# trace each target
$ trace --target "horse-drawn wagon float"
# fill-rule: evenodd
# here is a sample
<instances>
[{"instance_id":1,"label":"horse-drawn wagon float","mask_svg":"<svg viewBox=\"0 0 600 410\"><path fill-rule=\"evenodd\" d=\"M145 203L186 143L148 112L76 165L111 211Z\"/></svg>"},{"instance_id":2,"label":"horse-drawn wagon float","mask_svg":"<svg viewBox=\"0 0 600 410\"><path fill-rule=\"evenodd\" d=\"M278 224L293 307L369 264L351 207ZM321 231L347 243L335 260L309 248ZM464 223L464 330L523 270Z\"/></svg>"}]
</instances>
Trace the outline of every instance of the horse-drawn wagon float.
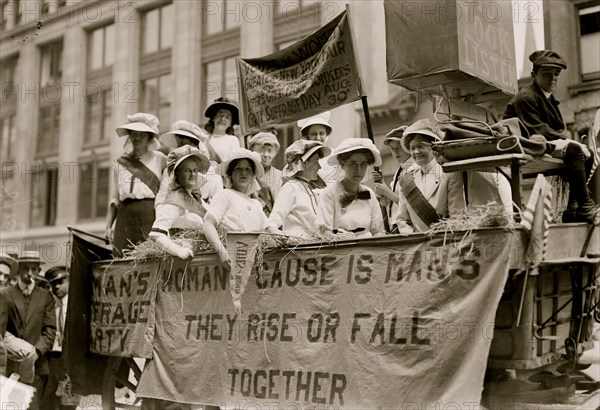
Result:
<instances>
[{"instance_id":1,"label":"horse-drawn wagon float","mask_svg":"<svg viewBox=\"0 0 600 410\"><path fill-rule=\"evenodd\" d=\"M129 386L145 406L158 400L181 403L218 405L222 408L471 409L483 404L486 408L595 409L600 406L599 382L583 373L582 354L594 346L593 325L598 320L600 235L594 224L549 224L562 212L559 194L547 200L560 184L549 184L540 173L560 172L562 162L533 154L509 128L487 126L489 113L477 104L517 91L510 2L478 1L468 6L459 1L443 1L444 9L471 10L471 19L434 19L436 13L420 13L417 19L403 18L402 2L385 1L388 81L432 98L438 115L443 105L450 119L478 118L484 136L459 143L447 140L435 148L450 160L443 166L447 172L498 169L510 178L516 210L514 219L487 210L438 224L428 233L352 240L296 242L251 234L228 236L233 272L224 271L217 256L193 233L181 239L195 248L195 259L188 261L150 252L132 254L130 259L110 260L107 248L73 231L67 350L68 366L75 394L104 393L104 407L112 408L115 382ZM331 58L347 68L342 51L353 50L350 44L332 53L326 44L304 60L318 58L325 66ZM291 82L295 71L284 65L298 63L284 49L275 55L286 75L272 74ZM521 196L521 178L537 177L532 196L526 205ZM481 17L481 11L488 3L503 8L494 24ZM350 37L335 21L325 27L332 36ZM338 71L352 76L345 84L357 82L354 69ZM132 358L146 358L142 371ZM257 67L274 56L256 59ZM127 379L131 366L136 383ZM261 122L258 114L245 121Z\"/></svg>"}]
</instances>

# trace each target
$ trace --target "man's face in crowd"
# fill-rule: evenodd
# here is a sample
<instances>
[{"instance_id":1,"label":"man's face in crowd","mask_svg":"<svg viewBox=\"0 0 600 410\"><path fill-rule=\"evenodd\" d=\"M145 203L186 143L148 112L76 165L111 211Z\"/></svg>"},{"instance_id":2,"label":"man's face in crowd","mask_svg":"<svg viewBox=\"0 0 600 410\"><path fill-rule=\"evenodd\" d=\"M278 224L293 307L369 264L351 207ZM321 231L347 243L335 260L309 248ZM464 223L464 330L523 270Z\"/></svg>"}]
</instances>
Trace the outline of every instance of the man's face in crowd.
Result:
<instances>
[{"instance_id":1,"label":"man's face in crowd","mask_svg":"<svg viewBox=\"0 0 600 410\"><path fill-rule=\"evenodd\" d=\"M19 276L22 282L27 285L31 284L34 279L39 273L41 271L40 264L36 262L20 262L19 265Z\"/></svg>"},{"instance_id":2,"label":"man's face in crowd","mask_svg":"<svg viewBox=\"0 0 600 410\"><path fill-rule=\"evenodd\" d=\"M52 281L51 284L52 291L54 295L60 299L61 299L68 294L69 281L68 277L64 277L64 278Z\"/></svg>"},{"instance_id":3,"label":"man's face in crowd","mask_svg":"<svg viewBox=\"0 0 600 410\"><path fill-rule=\"evenodd\" d=\"M11 267L6 264L2 263L0 263L0 287L6 286L7 285L10 274L10 268Z\"/></svg>"}]
</instances>

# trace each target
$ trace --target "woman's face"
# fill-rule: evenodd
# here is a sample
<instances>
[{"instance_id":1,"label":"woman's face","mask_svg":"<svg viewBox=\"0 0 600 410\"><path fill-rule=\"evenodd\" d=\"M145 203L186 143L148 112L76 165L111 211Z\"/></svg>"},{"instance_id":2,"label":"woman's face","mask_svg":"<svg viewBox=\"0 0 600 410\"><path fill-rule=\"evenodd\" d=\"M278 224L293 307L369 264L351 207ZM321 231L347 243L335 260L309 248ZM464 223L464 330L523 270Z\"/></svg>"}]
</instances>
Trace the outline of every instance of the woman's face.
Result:
<instances>
[{"instance_id":1,"label":"woman's face","mask_svg":"<svg viewBox=\"0 0 600 410\"><path fill-rule=\"evenodd\" d=\"M217 129L223 132L232 125L232 114L230 110L222 108L217 111L215 115L213 120L215 129Z\"/></svg>"},{"instance_id":2,"label":"woman's face","mask_svg":"<svg viewBox=\"0 0 600 410\"><path fill-rule=\"evenodd\" d=\"M327 129L324 125L316 124L311 126L310 126L307 133L308 137L309 140L313 140L325 143L325 142L327 138Z\"/></svg>"},{"instance_id":3,"label":"woman's face","mask_svg":"<svg viewBox=\"0 0 600 410\"><path fill-rule=\"evenodd\" d=\"M198 164L196 160L192 158L187 158L177 167L176 171L176 177L177 183L186 189L191 189L196 187L198 178L199 170Z\"/></svg>"},{"instance_id":4,"label":"woman's face","mask_svg":"<svg viewBox=\"0 0 600 410\"><path fill-rule=\"evenodd\" d=\"M303 177L310 181L317 179L318 171L321 167L319 161L319 156L316 152L308 158L304 163L304 169L302 172Z\"/></svg>"},{"instance_id":5,"label":"woman's face","mask_svg":"<svg viewBox=\"0 0 600 410\"><path fill-rule=\"evenodd\" d=\"M129 139L134 149L147 149L149 144L152 139L152 135L150 133L139 131L129 131Z\"/></svg>"},{"instance_id":6,"label":"woman's face","mask_svg":"<svg viewBox=\"0 0 600 410\"><path fill-rule=\"evenodd\" d=\"M432 144L430 138L426 136L417 135L413 137L409 143L409 150L413 159L417 165L422 166L427 164L434 159L434 153L432 148Z\"/></svg>"},{"instance_id":7,"label":"woman's face","mask_svg":"<svg viewBox=\"0 0 600 410\"><path fill-rule=\"evenodd\" d=\"M246 159L240 159L235 165L232 171L231 177L232 183L233 188L241 192L247 192L247 189L253 180L254 176L254 172L251 165L250 161Z\"/></svg>"},{"instance_id":8,"label":"woman's face","mask_svg":"<svg viewBox=\"0 0 600 410\"><path fill-rule=\"evenodd\" d=\"M369 163L368 164L369 159L368 155L363 153L355 153L346 159L340 162L340 165L345 172L345 179L351 182L355 183L359 183L363 180L367 170Z\"/></svg>"}]
</instances>

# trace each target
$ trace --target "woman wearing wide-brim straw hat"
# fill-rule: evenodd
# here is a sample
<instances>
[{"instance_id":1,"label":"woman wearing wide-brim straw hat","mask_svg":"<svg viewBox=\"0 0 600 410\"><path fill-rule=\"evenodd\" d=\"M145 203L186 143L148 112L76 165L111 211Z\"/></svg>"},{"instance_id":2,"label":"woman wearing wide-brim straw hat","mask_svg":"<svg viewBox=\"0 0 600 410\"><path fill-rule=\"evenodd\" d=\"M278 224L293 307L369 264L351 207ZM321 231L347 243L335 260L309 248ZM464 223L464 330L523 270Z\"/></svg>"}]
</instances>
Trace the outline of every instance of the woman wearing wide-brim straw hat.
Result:
<instances>
[{"instance_id":1,"label":"woman wearing wide-brim straw hat","mask_svg":"<svg viewBox=\"0 0 600 410\"><path fill-rule=\"evenodd\" d=\"M158 151L158 131L159 121L156 116L146 113L138 113L127 116L127 123L117 128L116 132L119 137L128 137L124 148L132 147L116 160L114 167L115 185L109 205L106 222L106 237L113 242L113 256L118 257L124 256L123 251L147 238L155 218L154 201L159 189L161 175L166 166L166 156Z\"/></svg>"},{"instance_id":2,"label":"woman wearing wide-brim straw hat","mask_svg":"<svg viewBox=\"0 0 600 410\"><path fill-rule=\"evenodd\" d=\"M263 211L262 205L258 200L250 198L249 193L250 189L255 183L255 178L260 178L264 174L260 154L241 148L232 152L226 161L220 164L219 169L222 175L227 175L231 182L231 188L225 189L214 197L205 216L204 223L204 234L219 255L221 260L229 268L230 262L227 251L219 237L217 229L226 232L260 232L266 229L268 219Z\"/></svg>"},{"instance_id":3,"label":"woman wearing wide-brim straw hat","mask_svg":"<svg viewBox=\"0 0 600 410\"><path fill-rule=\"evenodd\" d=\"M199 149L204 156L210 157L206 144L209 137L208 133L203 129L197 125L185 120L179 120L172 125L170 132L163 133L160 137L161 142L172 150L185 146L190 146ZM197 181L197 186L204 201L208 203L217 193L223 189L223 180L217 172L217 162L211 161L208 171L201 173ZM168 192L168 187L171 181L168 169L165 169L162 176L160 189L156 197L155 204L155 208L164 201Z\"/></svg>"},{"instance_id":4,"label":"woman wearing wide-brim straw hat","mask_svg":"<svg viewBox=\"0 0 600 410\"><path fill-rule=\"evenodd\" d=\"M331 153L331 149L327 147L318 141L311 141L302 139L294 142L285 151L286 164L283 170L284 177L290 179L282 186L269 217L268 230L274 233L282 233L286 235L304 238L314 237L317 232L317 227L315 223L318 203L317 196L313 190L311 182L317 179L317 174L320 168L319 160L325 157ZM283 232L278 231L280 226Z\"/></svg>"},{"instance_id":5,"label":"woman wearing wide-brim straw hat","mask_svg":"<svg viewBox=\"0 0 600 410\"><path fill-rule=\"evenodd\" d=\"M338 165L345 171L343 180L328 186L320 192L316 222L322 234L342 234L346 237L368 237L385 234L383 219L380 206L374 192L362 183L369 166L380 166L382 162L380 153L373 142L366 138L348 138L340 143L328 158L328 163L332 165Z\"/></svg>"},{"instance_id":6,"label":"woman wearing wide-brim straw hat","mask_svg":"<svg viewBox=\"0 0 600 410\"><path fill-rule=\"evenodd\" d=\"M203 218L206 212L205 205L197 188L197 183L200 173L206 173L210 165L208 158L199 149L186 145L172 151L167 158L168 163L167 167L170 177L168 192L164 201L156 207L156 217L149 237L154 240L159 247L169 253L182 259L187 259L193 257L193 251L175 243L170 239L171 234L183 229L201 229L203 224Z\"/></svg>"},{"instance_id":7,"label":"woman wearing wide-brim straw hat","mask_svg":"<svg viewBox=\"0 0 600 410\"><path fill-rule=\"evenodd\" d=\"M209 119L204 128L208 132L209 136L207 143L207 148L210 155L210 160L220 163L226 160L232 151L240 148L239 138L234 135L234 126L239 124L239 110L235 101L225 97L220 97L206 108L204 115Z\"/></svg>"}]
</instances>

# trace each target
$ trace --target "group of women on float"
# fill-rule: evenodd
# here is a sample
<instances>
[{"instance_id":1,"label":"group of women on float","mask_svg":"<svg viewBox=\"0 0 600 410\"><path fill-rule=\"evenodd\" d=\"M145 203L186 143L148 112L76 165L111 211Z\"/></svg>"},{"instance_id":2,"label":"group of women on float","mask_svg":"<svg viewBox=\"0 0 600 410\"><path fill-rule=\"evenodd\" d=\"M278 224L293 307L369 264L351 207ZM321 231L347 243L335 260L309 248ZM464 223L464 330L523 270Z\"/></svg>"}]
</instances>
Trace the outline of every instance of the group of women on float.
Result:
<instances>
[{"instance_id":1,"label":"group of women on float","mask_svg":"<svg viewBox=\"0 0 600 410\"><path fill-rule=\"evenodd\" d=\"M385 235L382 205L394 232L403 233L426 230L438 219L466 210L465 194L469 191L490 193L472 197L468 207L480 205L491 199L503 204L510 211L511 204L509 182L496 175L479 175L480 185L465 190L459 177L453 174L444 174L433 153L432 143L441 140L442 133L432 121L422 119L410 126L392 130L384 141L400 165L389 188L382 184L375 184L379 200L374 191L363 183L368 169L382 165L380 152L372 141L366 138L346 138L333 150L324 144L332 130L328 112L298 122L302 137L285 149L285 167L280 171L270 165L281 146L273 132L265 131L254 135L248 142L249 150L240 147L239 140L233 133L233 126L239 124L239 112L235 102L221 97L206 109L207 124L202 128L187 121L176 121L169 132L160 136L161 142L171 150L167 155L159 151L159 121L153 114L141 113L128 116L128 122L116 129L118 137L126 137L125 152L115 163L116 184L107 215L106 236L113 241L114 257L122 257L124 250L149 237L163 250L182 259L193 258L192 250L176 244L170 237L177 231L190 228L202 229L207 239L217 251L223 264L229 264L228 254L219 236L218 231L266 232L306 239L316 238L343 239Z\"/></svg>"}]
</instances>

